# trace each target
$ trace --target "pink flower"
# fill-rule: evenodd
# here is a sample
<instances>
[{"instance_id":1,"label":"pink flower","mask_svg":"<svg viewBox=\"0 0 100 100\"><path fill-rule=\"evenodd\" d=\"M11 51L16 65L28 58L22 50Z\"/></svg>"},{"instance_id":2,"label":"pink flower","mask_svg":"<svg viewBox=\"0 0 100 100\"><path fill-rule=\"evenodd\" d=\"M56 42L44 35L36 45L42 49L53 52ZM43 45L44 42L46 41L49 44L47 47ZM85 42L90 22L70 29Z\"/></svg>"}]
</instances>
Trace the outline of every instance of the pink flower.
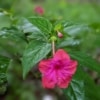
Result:
<instances>
[{"instance_id":1,"label":"pink flower","mask_svg":"<svg viewBox=\"0 0 100 100\"><path fill-rule=\"evenodd\" d=\"M40 6L36 6L34 10L37 14L42 15L44 14L44 9Z\"/></svg>"},{"instance_id":2,"label":"pink flower","mask_svg":"<svg viewBox=\"0 0 100 100\"><path fill-rule=\"evenodd\" d=\"M73 75L76 71L77 65L78 65L77 61L73 60L71 60L69 55L62 49L58 49L54 56L54 57L47 60L41 60L39 64L39 69L42 74L42 83L44 88L55 88L53 87L57 86L61 88L67 88L71 80Z\"/></svg>"}]
</instances>

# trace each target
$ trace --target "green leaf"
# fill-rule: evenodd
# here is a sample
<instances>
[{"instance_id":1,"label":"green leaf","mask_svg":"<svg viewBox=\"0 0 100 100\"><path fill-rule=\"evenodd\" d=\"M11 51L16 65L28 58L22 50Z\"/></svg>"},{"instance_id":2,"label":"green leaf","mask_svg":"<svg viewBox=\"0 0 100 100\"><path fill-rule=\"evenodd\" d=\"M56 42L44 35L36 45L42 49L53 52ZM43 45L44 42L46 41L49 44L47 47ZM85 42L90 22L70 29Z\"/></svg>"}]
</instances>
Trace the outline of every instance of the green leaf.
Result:
<instances>
[{"instance_id":1,"label":"green leaf","mask_svg":"<svg viewBox=\"0 0 100 100\"><path fill-rule=\"evenodd\" d=\"M41 17L32 17L28 19L30 20L30 22L35 26L40 29L40 30L46 34L52 33L51 32L52 28L52 24L46 19Z\"/></svg>"},{"instance_id":2,"label":"green leaf","mask_svg":"<svg viewBox=\"0 0 100 100\"><path fill-rule=\"evenodd\" d=\"M57 44L57 48L58 48L69 46L73 46L81 44L79 43L81 42L77 39L71 38L73 37L69 37L65 39L63 39L63 40L58 42Z\"/></svg>"},{"instance_id":3,"label":"green leaf","mask_svg":"<svg viewBox=\"0 0 100 100\"><path fill-rule=\"evenodd\" d=\"M63 91L65 95L68 100L85 100L85 89L84 80L84 76L82 72L81 74L81 69L79 68L82 68L78 66L77 70L74 76L73 77L73 78L68 88L64 90Z\"/></svg>"},{"instance_id":4,"label":"green leaf","mask_svg":"<svg viewBox=\"0 0 100 100\"><path fill-rule=\"evenodd\" d=\"M11 23L10 17L6 14L2 12L0 12L0 29L4 27L9 27Z\"/></svg>"},{"instance_id":5,"label":"green leaf","mask_svg":"<svg viewBox=\"0 0 100 100\"><path fill-rule=\"evenodd\" d=\"M87 67L100 73L100 64L95 60L91 57L82 52L69 52L71 57L74 59L75 59L82 65Z\"/></svg>"},{"instance_id":6,"label":"green leaf","mask_svg":"<svg viewBox=\"0 0 100 100\"><path fill-rule=\"evenodd\" d=\"M6 74L9 63L9 59L5 57L1 56L0 57L0 85L1 85L5 82L7 81L7 77Z\"/></svg>"},{"instance_id":7,"label":"green leaf","mask_svg":"<svg viewBox=\"0 0 100 100\"><path fill-rule=\"evenodd\" d=\"M100 92L100 86L95 83L94 82L94 81L88 74L84 73L85 79L85 91L86 97L87 99L85 100L99 100L100 98L100 94L99 96ZM92 89L92 90L91 91L91 89Z\"/></svg>"},{"instance_id":8,"label":"green leaf","mask_svg":"<svg viewBox=\"0 0 100 100\"><path fill-rule=\"evenodd\" d=\"M76 36L80 34L87 33L91 30L90 29L88 25L82 24L77 24L73 23L73 24L68 22L66 23L64 23L64 30L63 28L64 33L66 33L71 36Z\"/></svg>"},{"instance_id":9,"label":"green leaf","mask_svg":"<svg viewBox=\"0 0 100 100\"><path fill-rule=\"evenodd\" d=\"M57 24L54 28L55 31L61 30L62 26L61 24Z\"/></svg>"},{"instance_id":10,"label":"green leaf","mask_svg":"<svg viewBox=\"0 0 100 100\"><path fill-rule=\"evenodd\" d=\"M80 80L84 80L84 87L85 95L85 99L83 100L99 100L100 96L99 93L100 95L100 86L96 84L92 78L92 76L91 76L86 72L84 72L84 69L83 71L81 66L79 66L75 75L75 78L79 79L78 80L82 79ZM91 90L92 88L92 92ZM96 91L96 92L95 93L95 91Z\"/></svg>"},{"instance_id":11,"label":"green leaf","mask_svg":"<svg viewBox=\"0 0 100 100\"><path fill-rule=\"evenodd\" d=\"M16 22L16 26L17 28L25 33L33 32L36 31L40 31L37 27L32 24L33 23L29 21L29 20L25 18L21 18Z\"/></svg>"},{"instance_id":12,"label":"green leaf","mask_svg":"<svg viewBox=\"0 0 100 100\"><path fill-rule=\"evenodd\" d=\"M49 36L49 34L51 31L52 27L51 23L46 20L46 19L41 18L39 19L38 17L34 18L35 17L28 19L30 20L23 18L21 18L17 23L17 25L18 29L22 30L24 33L28 33L28 38L40 40L47 41ZM41 23L40 27L38 24L40 24ZM41 22L38 23L39 20ZM40 20L43 19L42 21ZM35 22L36 20L37 22ZM46 33L45 31L46 29Z\"/></svg>"},{"instance_id":13,"label":"green leaf","mask_svg":"<svg viewBox=\"0 0 100 100\"><path fill-rule=\"evenodd\" d=\"M10 29L5 28L1 30L0 31L0 46L3 50L4 48L4 51L6 51L12 54L20 53L20 55L23 51L26 45L26 41L24 36L23 33L19 32L17 29L13 28L8 28Z\"/></svg>"},{"instance_id":14,"label":"green leaf","mask_svg":"<svg viewBox=\"0 0 100 100\"><path fill-rule=\"evenodd\" d=\"M34 65L38 63L41 59L45 58L48 53L50 52L51 48L51 44L43 42L43 41L42 41L35 40L31 41L25 50L22 60L23 68L23 75L24 79L25 77L30 70L31 70Z\"/></svg>"},{"instance_id":15,"label":"green leaf","mask_svg":"<svg viewBox=\"0 0 100 100\"><path fill-rule=\"evenodd\" d=\"M9 59L5 57L1 56L0 57L0 73L6 73L7 68L9 63Z\"/></svg>"},{"instance_id":16,"label":"green leaf","mask_svg":"<svg viewBox=\"0 0 100 100\"><path fill-rule=\"evenodd\" d=\"M84 82L82 81L75 80L73 79L69 87L68 88L68 89L63 90L65 95L67 96L65 97L69 99L67 100L84 100Z\"/></svg>"},{"instance_id":17,"label":"green leaf","mask_svg":"<svg viewBox=\"0 0 100 100\"><path fill-rule=\"evenodd\" d=\"M63 90L64 93L66 98L69 100L99 100L100 96L99 93L100 95L100 86L99 86L96 84L94 82L91 76L86 73L88 72L84 72L84 71L81 66L78 66L77 70L69 87L68 88L68 89ZM91 90L92 88L92 92Z\"/></svg>"}]
</instances>

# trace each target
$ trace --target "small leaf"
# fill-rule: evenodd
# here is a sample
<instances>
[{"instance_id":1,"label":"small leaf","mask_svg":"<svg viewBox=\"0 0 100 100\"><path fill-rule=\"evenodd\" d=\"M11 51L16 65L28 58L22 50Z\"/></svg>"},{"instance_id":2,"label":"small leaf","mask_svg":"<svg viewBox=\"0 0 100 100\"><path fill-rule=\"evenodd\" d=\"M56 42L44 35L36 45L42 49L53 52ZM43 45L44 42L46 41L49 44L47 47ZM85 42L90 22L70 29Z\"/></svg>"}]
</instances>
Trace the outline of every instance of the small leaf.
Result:
<instances>
[{"instance_id":1,"label":"small leaf","mask_svg":"<svg viewBox=\"0 0 100 100\"><path fill-rule=\"evenodd\" d=\"M82 52L69 52L72 58L78 60L78 62L82 65L87 67L100 73L100 64L96 61L93 59L91 59L93 58L89 56Z\"/></svg>"},{"instance_id":2,"label":"small leaf","mask_svg":"<svg viewBox=\"0 0 100 100\"><path fill-rule=\"evenodd\" d=\"M39 62L39 61L45 57L46 57L46 55L50 52L51 48L51 44L43 42L43 41L34 40L30 42L25 51L22 59L23 69L23 75L24 79L25 77L30 70L31 70L33 66Z\"/></svg>"}]
</instances>

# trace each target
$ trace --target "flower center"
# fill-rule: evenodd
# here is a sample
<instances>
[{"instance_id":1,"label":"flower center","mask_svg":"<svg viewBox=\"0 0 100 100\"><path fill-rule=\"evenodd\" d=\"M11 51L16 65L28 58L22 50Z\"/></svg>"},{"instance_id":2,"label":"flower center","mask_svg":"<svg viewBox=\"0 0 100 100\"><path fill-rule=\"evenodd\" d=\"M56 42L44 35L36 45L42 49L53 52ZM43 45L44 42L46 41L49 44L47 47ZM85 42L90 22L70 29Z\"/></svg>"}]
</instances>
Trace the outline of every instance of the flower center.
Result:
<instances>
[{"instance_id":1,"label":"flower center","mask_svg":"<svg viewBox=\"0 0 100 100\"><path fill-rule=\"evenodd\" d=\"M62 68L63 64L61 61L56 61L53 66L55 66L53 67L57 70Z\"/></svg>"}]
</instances>

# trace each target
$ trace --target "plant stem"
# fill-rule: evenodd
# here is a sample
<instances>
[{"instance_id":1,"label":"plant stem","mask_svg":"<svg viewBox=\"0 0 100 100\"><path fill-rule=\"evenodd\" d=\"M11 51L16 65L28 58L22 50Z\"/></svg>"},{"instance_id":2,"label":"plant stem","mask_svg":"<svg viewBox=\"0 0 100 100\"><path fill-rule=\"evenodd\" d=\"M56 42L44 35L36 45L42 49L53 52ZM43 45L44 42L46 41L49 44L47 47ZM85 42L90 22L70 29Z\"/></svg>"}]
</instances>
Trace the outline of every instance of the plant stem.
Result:
<instances>
[{"instance_id":1,"label":"plant stem","mask_svg":"<svg viewBox=\"0 0 100 100\"><path fill-rule=\"evenodd\" d=\"M55 41L53 39L52 44L52 54L54 57L55 53Z\"/></svg>"}]
</instances>

